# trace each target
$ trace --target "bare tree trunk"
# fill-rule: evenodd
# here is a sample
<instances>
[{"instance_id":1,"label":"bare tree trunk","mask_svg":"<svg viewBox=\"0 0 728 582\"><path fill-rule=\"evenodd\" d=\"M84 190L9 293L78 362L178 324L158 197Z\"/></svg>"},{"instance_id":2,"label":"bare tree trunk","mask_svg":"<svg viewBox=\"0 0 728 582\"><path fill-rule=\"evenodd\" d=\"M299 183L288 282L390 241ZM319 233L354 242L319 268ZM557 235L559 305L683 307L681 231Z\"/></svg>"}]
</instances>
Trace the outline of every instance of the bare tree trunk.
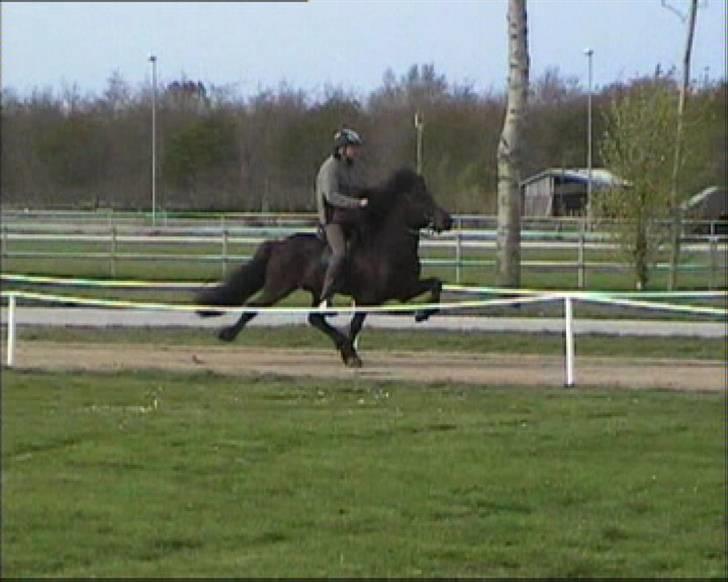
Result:
<instances>
[{"instance_id":1,"label":"bare tree trunk","mask_svg":"<svg viewBox=\"0 0 728 582\"><path fill-rule=\"evenodd\" d=\"M527 101L529 67L526 0L509 0L508 11L509 65L507 109L497 155L498 189L497 234L497 265L496 284L500 286L515 287L520 286L520 239L521 199L520 188L521 168L522 130Z\"/></svg>"},{"instance_id":2,"label":"bare tree trunk","mask_svg":"<svg viewBox=\"0 0 728 582\"><path fill-rule=\"evenodd\" d=\"M671 188L671 210L672 214L670 270L668 284L668 290L674 290L677 285L677 280L680 250L681 212L678 190L679 171L682 160L683 120L690 72L690 62L696 18L698 0L692 0L688 20L688 30L683 63L683 73L679 96L674 163L673 164Z\"/></svg>"}]
</instances>

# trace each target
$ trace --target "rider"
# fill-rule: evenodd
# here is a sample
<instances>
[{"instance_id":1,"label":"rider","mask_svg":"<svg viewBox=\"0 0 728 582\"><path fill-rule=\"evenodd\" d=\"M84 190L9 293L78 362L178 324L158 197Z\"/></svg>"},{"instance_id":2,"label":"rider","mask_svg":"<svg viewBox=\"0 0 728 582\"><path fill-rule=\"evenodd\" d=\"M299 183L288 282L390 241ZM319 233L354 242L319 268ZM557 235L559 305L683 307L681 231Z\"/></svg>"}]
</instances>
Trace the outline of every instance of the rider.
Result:
<instances>
[{"instance_id":1,"label":"rider","mask_svg":"<svg viewBox=\"0 0 728 582\"><path fill-rule=\"evenodd\" d=\"M321 307L328 307L336 291L336 287L346 256L346 244L350 229L338 219L336 209L359 209L367 206L369 199L358 196L363 186L363 180L356 161L363 143L359 135L353 129L343 128L335 133L333 153L323 162L316 180L316 197L319 221L332 252L324 280L321 296Z\"/></svg>"}]
</instances>

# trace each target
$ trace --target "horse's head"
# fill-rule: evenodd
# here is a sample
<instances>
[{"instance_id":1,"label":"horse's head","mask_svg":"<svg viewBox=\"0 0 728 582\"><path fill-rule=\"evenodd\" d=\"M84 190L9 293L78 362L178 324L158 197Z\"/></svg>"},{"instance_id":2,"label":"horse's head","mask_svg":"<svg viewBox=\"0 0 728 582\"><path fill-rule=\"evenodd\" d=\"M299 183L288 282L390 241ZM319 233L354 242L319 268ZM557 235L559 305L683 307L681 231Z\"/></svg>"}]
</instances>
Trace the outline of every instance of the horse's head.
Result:
<instances>
[{"instance_id":1,"label":"horse's head","mask_svg":"<svg viewBox=\"0 0 728 582\"><path fill-rule=\"evenodd\" d=\"M453 220L450 214L436 203L431 193L427 188L424 178L410 169L404 169L397 172L390 181L389 185L392 191L396 192L401 206L402 215L407 226L413 229L431 228L437 232L448 230L452 227Z\"/></svg>"}]
</instances>

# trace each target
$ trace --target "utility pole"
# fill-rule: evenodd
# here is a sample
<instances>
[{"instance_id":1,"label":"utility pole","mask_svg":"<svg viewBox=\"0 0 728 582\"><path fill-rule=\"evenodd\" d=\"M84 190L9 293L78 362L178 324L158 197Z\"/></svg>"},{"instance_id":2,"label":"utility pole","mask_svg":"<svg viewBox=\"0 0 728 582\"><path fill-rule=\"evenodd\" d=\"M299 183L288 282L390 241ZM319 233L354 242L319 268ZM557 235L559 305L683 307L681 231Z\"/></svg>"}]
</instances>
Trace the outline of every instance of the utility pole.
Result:
<instances>
[{"instance_id":1,"label":"utility pole","mask_svg":"<svg viewBox=\"0 0 728 582\"><path fill-rule=\"evenodd\" d=\"M422 175L423 167L423 143L424 121L423 117L419 111L415 113L414 120L414 125L416 129L416 166L418 175Z\"/></svg>"},{"instance_id":2,"label":"utility pole","mask_svg":"<svg viewBox=\"0 0 728 582\"><path fill-rule=\"evenodd\" d=\"M155 55L150 55L148 60L151 62L152 66L152 216L153 224L156 225L156 171L157 167L156 156L156 107L157 85L156 63L157 59Z\"/></svg>"},{"instance_id":3,"label":"utility pole","mask_svg":"<svg viewBox=\"0 0 728 582\"><path fill-rule=\"evenodd\" d=\"M698 4L698 0L691 0L689 14L687 18L688 26L686 42L683 60L682 75L682 82L679 93L677 119L675 150L672 173L670 199L672 219L671 230L671 246L670 267L668 285L668 290L673 291L677 285L680 250L681 212L678 189L679 185L679 172L682 161L683 129L683 120L690 75L690 62L695 26ZM663 0L662 5L679 15L683 23L686 19L681 13L670 6Z\"/></svg>"},{"instance_id":4,"label":"utility pole","mask_svg":"<svg viewBox=\"0 0 728 582\"><path fill-rule=\"evenodd\" d=\"M592 150L593 146L592 131L592 65L593 49L588 48L583 51L588 60L588 79L587 132L587 189L586 212L586 223L588 228L592 217Z\"/></svg>"}]
</instances>

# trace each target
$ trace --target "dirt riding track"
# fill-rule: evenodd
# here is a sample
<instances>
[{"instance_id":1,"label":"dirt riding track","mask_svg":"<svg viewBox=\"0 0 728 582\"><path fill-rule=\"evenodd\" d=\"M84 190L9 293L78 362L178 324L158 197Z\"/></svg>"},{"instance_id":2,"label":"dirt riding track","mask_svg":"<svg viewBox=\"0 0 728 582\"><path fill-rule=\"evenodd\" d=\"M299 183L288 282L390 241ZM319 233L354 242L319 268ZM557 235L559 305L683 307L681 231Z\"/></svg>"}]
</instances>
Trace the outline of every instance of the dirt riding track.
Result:
<instances>
[{"instance_id":1,"label":"dirt riding track","mask_svg":"<svg viewBox=\"0 0 728 582\"><path fill-rule=\"evenodd\" d=\"M287 376L348 379L353 377L381 381L393 380L426 383L464 384L490 386L525 385L544 387L562 386L564 379L563 357L514 354L471 354L436 352L402 352L362 351L364 367L357 370L345 369L334 350L280 349L265 349L224 346L154 346L130 344L96 345L85 343L64 343L37 341L26 342L17 345L15 367L20 369L111 371L149 369L184 371L209 371L229 375L274 374ZM726 364L714 361L616 358L612 357L582 357L577 354L575 372L576 386L587 386L714 391L726 390Z\"/></svg>"}]
</instances>

